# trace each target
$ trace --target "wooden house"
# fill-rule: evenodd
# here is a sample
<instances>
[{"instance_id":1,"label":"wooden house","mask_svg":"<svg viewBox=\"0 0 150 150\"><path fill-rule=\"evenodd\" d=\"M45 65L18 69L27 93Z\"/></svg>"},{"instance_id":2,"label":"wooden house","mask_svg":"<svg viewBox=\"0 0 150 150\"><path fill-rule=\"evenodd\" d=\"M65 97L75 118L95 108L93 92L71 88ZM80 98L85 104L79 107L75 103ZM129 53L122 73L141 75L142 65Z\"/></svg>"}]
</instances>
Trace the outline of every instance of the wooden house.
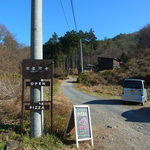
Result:
<instances>
[{"instance_id":1,"label":"wooden house","mask_svg":"<svg viewBox=\"0 0 150 150\"><path fill-rule=\"evenodd\" d=\"M98 71L107 70L112 70L112 69L120 67L120 63L121 61L119 59L111 58L102 57L98 57L98 62L97 67Z\"/></svg>"}]
</instances>

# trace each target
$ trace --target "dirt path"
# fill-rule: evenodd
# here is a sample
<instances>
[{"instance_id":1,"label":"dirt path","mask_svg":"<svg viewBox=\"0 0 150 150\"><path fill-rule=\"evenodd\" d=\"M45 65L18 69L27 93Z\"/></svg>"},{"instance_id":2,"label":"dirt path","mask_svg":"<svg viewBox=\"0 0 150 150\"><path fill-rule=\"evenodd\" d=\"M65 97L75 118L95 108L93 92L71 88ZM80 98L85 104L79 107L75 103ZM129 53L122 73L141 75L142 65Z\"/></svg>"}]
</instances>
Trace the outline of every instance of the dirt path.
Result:
<instances>
[{"instance_id":1,"label":"dirt path","mask_svg":"<svg viewBox=\"0 0 150 150\"><path fill-rule=\"evenodd\" d=\"M73 86L74 79L70 79L62 83L62 88L64 95L70 99L73 104L87 104L89 105L91 110L92 122L94 130L94 134L95 148L93 149L114 150L150 150L150 105L148 101L144 106L128 105L123 105L120 100L115 99L113 100L108 99L104 99L97 97L91 96L87 94L81 92L75 89Z\"/></svg>"}]
</instances>

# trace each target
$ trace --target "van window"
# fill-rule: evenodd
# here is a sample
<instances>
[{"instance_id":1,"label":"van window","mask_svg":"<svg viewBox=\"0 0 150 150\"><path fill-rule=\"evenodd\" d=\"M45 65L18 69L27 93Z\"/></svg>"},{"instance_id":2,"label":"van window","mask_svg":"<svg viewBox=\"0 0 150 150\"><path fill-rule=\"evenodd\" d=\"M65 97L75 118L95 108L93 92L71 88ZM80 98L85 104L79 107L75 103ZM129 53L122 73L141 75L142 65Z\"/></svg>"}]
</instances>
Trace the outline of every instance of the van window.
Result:
<instances>
[{"instance_id":1,"label":"van window","mask_svg":"<svg viewBox=\"0 0 150 150\"><path fill-rule=\"evenodd\" d=\"M140 81L125 81L123 87L126 88L133 88L142 89L142 82Z\"/></svg>"}]
</instances>

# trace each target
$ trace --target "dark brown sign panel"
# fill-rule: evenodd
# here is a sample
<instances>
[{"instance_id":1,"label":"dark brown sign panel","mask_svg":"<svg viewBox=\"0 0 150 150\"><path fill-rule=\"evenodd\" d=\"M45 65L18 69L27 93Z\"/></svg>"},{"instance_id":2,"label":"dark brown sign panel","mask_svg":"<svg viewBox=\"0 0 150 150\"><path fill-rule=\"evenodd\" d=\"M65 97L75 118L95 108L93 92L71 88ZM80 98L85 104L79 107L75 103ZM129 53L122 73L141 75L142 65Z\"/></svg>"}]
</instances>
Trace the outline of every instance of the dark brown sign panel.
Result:
<instances>
[{"instance_id":1,"label":"dark brown sign panel","mask_svg":"<svg viewBox=\"0 0 150 150\"><path fill-rule=\"evenodd\" d=\"M29 81L31 82L26 82L26 86L36 87L39 86L50 86L50 82L48 81Z\"/></svg>"},{"instance_id":2,"label":"dark brown sign panel","mask_svg":"<svg viewBox=\"0 0 150 150\"><path fill-rule=\"evenodd\" d=\"M49 105L25 105L25 110L48 110L49 109Z\"/></svg>"},{"instance_id":3,"label":"dark brown sign panel","mask_svg":"<svg viewBox=\"0 0 150 150\"><path fill-rule=\"evenodd\" d=\"M51 79L52 75L52 62L53 64L52 60L38 60L30 59L26 59L24 60L23 61L22 66L23 78L26 79L35 79L33 80L40 79Z\"/></svg>"}]
</instances>

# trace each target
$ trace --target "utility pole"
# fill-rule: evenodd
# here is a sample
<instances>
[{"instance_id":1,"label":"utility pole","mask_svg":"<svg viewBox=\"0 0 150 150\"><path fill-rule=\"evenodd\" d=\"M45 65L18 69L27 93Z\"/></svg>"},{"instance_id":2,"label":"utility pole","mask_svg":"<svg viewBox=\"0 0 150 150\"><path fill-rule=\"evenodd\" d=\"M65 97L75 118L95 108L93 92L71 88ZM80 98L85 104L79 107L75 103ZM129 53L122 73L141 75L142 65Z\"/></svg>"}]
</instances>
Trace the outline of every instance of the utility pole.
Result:
<instances>
[{"instance_id":1,"label":"utility pole","mask_svg":"<svg viewBox=\"0 0 150 150\"><path fill-rule=\"evenodd\" d=\"M84 72L83 63L83 55L82 42L81 36L79 34L79 38L80 42L79 40L80 44L80 68L79 66L80 70L79 68L80 73ZM73 16L75 27L76 32L78 32L77 25L76 21L74 8L73 1L74 0L70 0L71 4L71 5Z\"/></svg>"},{"instance_id":2,"label":"utility pole","mask_svg":"<svg viewBox=\"0 0 150 150\"><path fill-rule=\"evenodd\" d=\"M42 36L42 0L31 0L31 59L43 59ZM31 136L34 137L41 137L43 132L43 111L41 110L31 110L30 114L30 118ZM35 102L40 101L43 99L43 89L40 87L32 87L30 93L30 101L31 103Z\"/></svg>"},{"instance_id":3,"label":"utility pole","mask_svg":"<svg viewBox=\"0 0 150 150\"><path fill-rule=\"evenodd\" d=\"M84 69L83 62L83 54L82 43L82 39L80 37L80 55L81 67L81 73L85 72L84 71L84 70L83 67Z\"/></svg>"}]
</instances>

